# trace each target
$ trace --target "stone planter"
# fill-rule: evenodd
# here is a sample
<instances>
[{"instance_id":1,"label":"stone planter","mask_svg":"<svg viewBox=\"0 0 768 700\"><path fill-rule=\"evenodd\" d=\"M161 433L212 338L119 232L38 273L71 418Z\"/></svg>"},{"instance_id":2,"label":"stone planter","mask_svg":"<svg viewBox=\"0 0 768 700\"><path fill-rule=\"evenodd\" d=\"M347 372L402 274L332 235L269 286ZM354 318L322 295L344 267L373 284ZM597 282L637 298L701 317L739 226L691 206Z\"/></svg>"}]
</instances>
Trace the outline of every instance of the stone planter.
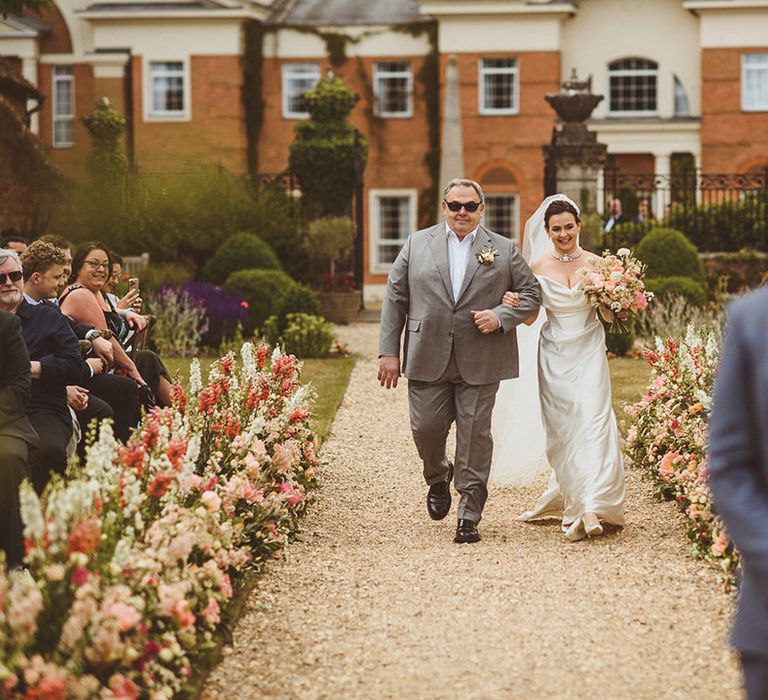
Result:
<instances>
[{"instance_id":1,"label":"stone planter","mask_svg":"<svg viewBox=\"0 0 768 700\"><path fill-rule=\"evenodd\" d=\"M362 290L355 290L346 292L321 292L317 294L320 301L322 314L329 322L340 324L348 324L355 320L362 306Z\"/></svg>"}]
</instances>

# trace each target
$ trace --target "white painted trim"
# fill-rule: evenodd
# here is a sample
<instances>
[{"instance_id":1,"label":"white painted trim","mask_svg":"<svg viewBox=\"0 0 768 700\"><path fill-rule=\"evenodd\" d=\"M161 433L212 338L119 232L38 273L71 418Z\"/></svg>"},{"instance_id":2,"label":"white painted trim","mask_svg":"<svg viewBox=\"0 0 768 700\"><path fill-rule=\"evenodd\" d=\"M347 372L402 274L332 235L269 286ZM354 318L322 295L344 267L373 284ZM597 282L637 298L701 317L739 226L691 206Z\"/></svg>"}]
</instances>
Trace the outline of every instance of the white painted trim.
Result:
<instances>
[{"instance_id":1,"label":"white painted trim","mask_svg":"<svg viewBox=\"0 0 768 700\"><path fill-rule=\"evenodd\" d=\"M731 10L763 8L768 8L768 0L722 0L718 1L714 0L684 0L683 7L688 10L705 11Z\"/></svg>"},{"instance_id":2,"label":"white painted trim","mask_svg":"<svg viewBox=\"0 0 768 700\"><path fill-rule=\"evenodd\" d=\"M413 117L413 69L410 61L378 61L373 64L373 70L374 112L376 116L389 119L404 119ZM385 112L380 108L381 81L388 78L405 78L407 95L406 110L397 112ZM379 66L386 63L406 63L408 67L407 71L383 72L379 72Z\"/></svg>"},{"instance_id":3,"label":"white painted trim","mask_svg":"<svg viewBox=\"0 0 768 700\"><path fill-rule=\"evenodd\" d=\"M83 11L77 12L77 17L94 23L101 22L111 22L115 20L146 20L167 19L218 20L264 19L263 15L240 9L225 9L223 10L202 10L198 11L188 10L156 10L134 11Z\"/></svg>"},{"instance_id":4,"label":"white painted trim","mask_svg":"<svg viewBox=\"0 0 768 700\"><path fill-rule=\"evenodd\" d=\"M419 9L421 14L435 17L453 15L491 15L495 14L512 15L559 15L568 16L576 14L577 8L573 3L567 2L548 4L535 4L513 3L506 0L487 0L475 2L431 2L419 2Z\"/></svg>"},{"instance_id":5,"label":"white painted trim","mask_svg":"<svg viewBox=\"0 0 768 700\"><path fill-rule=\"evenodd\" d=\"M742 111L751 113L768 111L768 102L755 106L746 106L746 88L747 82L745 78L745 72L751 70L765 74L765 79L768 80L768 62L764 65L760 66L748 67L745 64L745 59L747 55L765 55L768 59L768 52L743 52L740 57L740 80L741 84L740 97Z\"/></svg>"},{"instance_id":6,"label":"white painted trim","mask_svg":"<svg viewBox=\"0 0 768 700\"><path fill-rule=\"evenodd\" d=\"M409 218L406 236L416 230L416 224L418 195L416 188L401 188L397 189L370 189L368 194L369 220L369 274L387 274L392 264L378 262L378 246L382 243L378 235L380 227L380 212L378 204L379 200L384 197L392 197L409 198ZM407 238L402 238L394 243L404 243Z\"/></svg>"},{"instance_id":7,"label":"white painted trim","mask_svg":"<svg viewBox=\"0 0 768 700\"><path fill-rule=\"evenodd\" d=\"M519 107L520 101L519 97L520 79L519 64L517 58L513 56L496 58L508 58L514 60L514 66L509 69L490 69L484 72L483 65L484 60L493 60L494 57L490 57L478 59L478 96L479 102L478 107L480 115L514 115L519 114ZM498 109L485 107L485 84L484 75L486 72L490 74L512 74L514 77L512 101L513 105L509 108L502 108Z\"/></svg>"},{"instance_id":8,"label":"white painted trim","mask_svg":"<svg viewBox=\"0 0 768 700\"><path fill-rule=\"evenodd\" d=\"M143 92L143 118L145 122L178 122L191 121L192 89L190 59L186 57L173 57L145 59L143 63L143 72L144 79ZM151 67L155 63L182 63L184 89L183 94L184 106L182 111L176 112L156 112L152 110L153 90Z\"/></svg>"},{"instance_id":9,"label":"white painted trim","mask_svg":"<svg viewBox=\"0 0 768 700\"><path fill-rule=\"evenodd\" d=\"M315 83L321 79L320 62L286 62L281 65L282 113L283 118L299 120L308 119L310 116L308 112L294 112L289 110L289 96L288 85L291 78L296 78L300 77L309 78L315 78ZM294 74L289 76L288 69L292 67L302 67L306 69L312 68L317 70L307 70L301 75Z\"/></svg>"},{"instance_id":10,"label":"white painted trim","mask_svg":"<svg viewBox=\"0 0 768 700\"><path fill-rule=\"evenodd\" d=\"M56 77L56 68L73 67L69 66L55 66L51 73L51 100L52 104L51 115L51 141L52 147L56 149L71 148L75 146L74 134L77 116L76 105L76 89L74 71L67 77ZM58 82L65 82L71 84L71 97L72 115L67 115L63 118L58 114L57 93L56 86ZM56 123L66 121L73 123L73 140L65 142L57 143L56 136Z\"/></svg>"}]
</instances>

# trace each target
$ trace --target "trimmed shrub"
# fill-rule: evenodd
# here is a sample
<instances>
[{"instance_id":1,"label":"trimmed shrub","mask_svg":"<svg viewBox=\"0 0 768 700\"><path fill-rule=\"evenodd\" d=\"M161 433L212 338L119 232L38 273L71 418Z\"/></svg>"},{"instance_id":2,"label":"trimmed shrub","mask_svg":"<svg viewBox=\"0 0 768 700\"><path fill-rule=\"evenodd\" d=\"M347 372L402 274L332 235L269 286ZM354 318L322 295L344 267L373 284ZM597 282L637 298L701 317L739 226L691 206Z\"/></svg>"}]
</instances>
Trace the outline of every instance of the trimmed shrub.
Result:
<instances>
[{"instance_id":1,"label":"trimmed shrub","mask_svg":"<svg viewBox=\"0 0 768 700\"><path fill-rule=\"evenodd\" d=\"M660 228L654 228L639 243L635 250L636 256L646 264L648 278L679 276L691 278L701 285L705 283L704 267L695 246L681 232L674 229Z\"/></svg>"},{"instance_id":2,"label":"trimmed shrub","mask_svg":"<svg viewBox=\"0 0 768 700\"><path fill-rule=\"evenodd\" d=\"M246 329L250 334L260 328L269 316L278 315L282 310L288 294L296 284L288 275L278 270L248 269L234 272L228 277L225 287L231 291L236 291L243 294L248 304L249 311Z\"/></svg>"},{"instance_id":3,"label":"trimmed shrub","mask_svg":"<svg viewBox=\"0 0 768 700\"><path fill-rule=\"evenodd\" d=\"M277 257L268 244L256 235L251 233L238 233L231 236L221 244L204 269L204 278L216 284L222 283L234 272L247 269L280 269L280 264Z\"/></svg>"},{"instance_id":4,"label":"trimmed shrub","mask_svg":"<svg viewBox=\"0 0 768 700\"><path fill-rule=\"evenodd\" d=\"M707 295L705 287L689 277L679 276L668 276L664 277L649 277L645 279L645 285L647 290L653 292L656 297L660 299L667 299L668 297L677 295L685 298L687 302L696 306L703 306L707 301Z\"/></svg>"},{"instance_id":5,"label":"trimmed shrub","mask_svg":"<svg viewBox=\"0 0 768 700\"><path fill-rule=\"evenodd\" d=\"M332 325L319 316L302 313L292 313L286 315L286 327L279 335L275 333L277 322L276 316L270 317L265 324L267 331L267 340L273 344L280 344L286 353L295 355L300 358L318 358L327 356L335 337Z\"/></svg>"}]
</instances>

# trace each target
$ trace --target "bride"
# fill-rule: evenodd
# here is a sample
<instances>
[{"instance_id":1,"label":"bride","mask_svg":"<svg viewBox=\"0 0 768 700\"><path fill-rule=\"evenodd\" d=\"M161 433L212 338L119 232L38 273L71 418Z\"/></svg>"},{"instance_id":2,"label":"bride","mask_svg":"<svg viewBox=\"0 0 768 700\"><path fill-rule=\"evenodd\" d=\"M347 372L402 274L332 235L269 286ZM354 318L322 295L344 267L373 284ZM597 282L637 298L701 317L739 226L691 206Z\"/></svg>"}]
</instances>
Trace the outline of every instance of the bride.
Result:
<instances>
[{"instance_id":1,"label":"bride","mask_svg":"<svg viewBox=\"0 0 768 700\"><path fill-rule=\"evenodd\" d=\"M624 525L623 506L625 495L624 475L616 419L611 406L611 386L605 347L605 332L594 308L588 304L577 286L576 272L588 259L598 257L579 247L579 208L566 195L558 194L545 199L526 225L522 251L541 285L546 319L540 318L538 310L518 329L520 379L503 382L497 398L493 424L496 457L490 478L497 484L528 484L549 464L553 469L548 487L533 508L517 518L521 520L561 516L563 530L570 541L603 533L602 522ZM506 292L502 302L514 306L519 304L516 293Z\"/></svg>"}]
</instances>

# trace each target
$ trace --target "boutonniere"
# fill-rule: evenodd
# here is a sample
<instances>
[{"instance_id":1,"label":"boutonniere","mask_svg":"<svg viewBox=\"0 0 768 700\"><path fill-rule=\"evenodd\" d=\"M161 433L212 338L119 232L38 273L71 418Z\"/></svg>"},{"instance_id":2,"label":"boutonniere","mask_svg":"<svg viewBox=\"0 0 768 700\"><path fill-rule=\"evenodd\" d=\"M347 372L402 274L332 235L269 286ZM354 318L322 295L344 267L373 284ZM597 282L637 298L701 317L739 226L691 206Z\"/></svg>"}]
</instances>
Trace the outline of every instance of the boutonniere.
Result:
<instances>
[{"instance_id":1,"label":"boutonniere","mask_svg":"<svg viewBox=\"0 0 768 700\"><path fill-rule=\"evenodd\" d=\"M499 254L498 250L492 247L488 248L484 247L482 250L476 253L476 258L480 264L485 265L489 265L493 264L495 259Z\"/></svg>"}]
</instances>

